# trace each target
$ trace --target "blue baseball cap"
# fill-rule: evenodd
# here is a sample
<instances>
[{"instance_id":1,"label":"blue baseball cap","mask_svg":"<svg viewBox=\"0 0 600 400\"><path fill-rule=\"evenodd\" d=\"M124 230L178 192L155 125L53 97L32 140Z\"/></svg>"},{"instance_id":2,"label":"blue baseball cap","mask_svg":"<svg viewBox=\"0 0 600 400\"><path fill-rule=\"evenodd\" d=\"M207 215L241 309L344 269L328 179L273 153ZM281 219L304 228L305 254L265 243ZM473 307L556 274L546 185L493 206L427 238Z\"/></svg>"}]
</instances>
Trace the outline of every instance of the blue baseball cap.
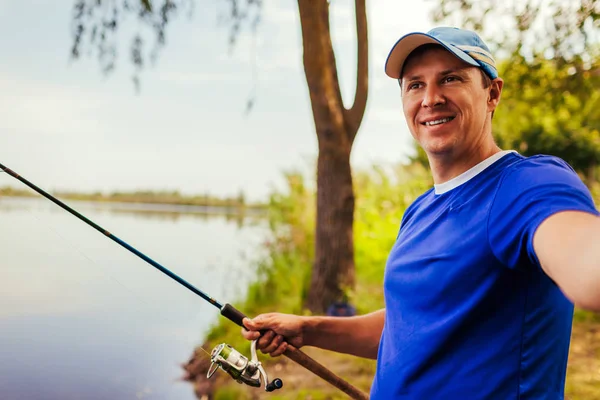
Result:
<instances>
[{"instance_id":1,"label":"blue baseball cap","mask_svg":"<svg viewBox=\"0 0 600 400\"><path fill-rule=\"evenodd\" d=\"M398 80L401 76L404 64L410 53L420 46L427 44L438 44L468 64L481 68L491 79L497 78L498 74L495 61L488 47L476 33L471 31L452 27L439 27L433 29L426 33L416 32L405 35L398 40L391 50L386 61L385 67L385 71L388 76Z\"/></svg>"}]
</instances>

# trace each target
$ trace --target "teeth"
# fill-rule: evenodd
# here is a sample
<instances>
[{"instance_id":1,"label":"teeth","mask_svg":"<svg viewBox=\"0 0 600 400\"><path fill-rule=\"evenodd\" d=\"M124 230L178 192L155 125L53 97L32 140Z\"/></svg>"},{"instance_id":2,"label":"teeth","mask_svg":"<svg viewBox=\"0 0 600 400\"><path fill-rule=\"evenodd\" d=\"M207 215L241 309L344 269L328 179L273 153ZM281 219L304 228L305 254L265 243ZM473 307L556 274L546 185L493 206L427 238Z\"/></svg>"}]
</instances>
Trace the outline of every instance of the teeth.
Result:
<instances>
[{"instance_id":1,"label":"teeth","mask_svg":"<svg viewBox=\"0 0 600 400\"><path fill-rule=\"evenodd\" d=\"M453 118L448 117L446 118L445 118L433 121L429 121L424 124L427 126L432 126L437 125L448 122Z\"/></svg>"}]
</instances>

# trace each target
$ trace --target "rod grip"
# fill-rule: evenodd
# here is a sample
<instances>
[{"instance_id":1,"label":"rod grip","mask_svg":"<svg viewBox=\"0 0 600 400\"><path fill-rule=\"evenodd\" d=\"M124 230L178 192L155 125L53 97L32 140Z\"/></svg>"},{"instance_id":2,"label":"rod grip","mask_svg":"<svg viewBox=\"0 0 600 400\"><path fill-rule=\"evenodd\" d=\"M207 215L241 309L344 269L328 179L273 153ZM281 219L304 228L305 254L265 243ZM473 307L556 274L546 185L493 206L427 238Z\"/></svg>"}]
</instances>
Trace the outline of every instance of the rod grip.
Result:
<instances>
[{"instance_id":1,"label":"rod grip","mask_svg":"<svg viewBox=\"0 0 600 400\"><path fill-rule=\"evenodd\" d=\"M228 303L225 303L223 307L222 307L220 311L221 315L225 317L236 324L241 327L243 327L242 320L247 316L241 312L237 309Z\"/></svg>"}]
</instances>

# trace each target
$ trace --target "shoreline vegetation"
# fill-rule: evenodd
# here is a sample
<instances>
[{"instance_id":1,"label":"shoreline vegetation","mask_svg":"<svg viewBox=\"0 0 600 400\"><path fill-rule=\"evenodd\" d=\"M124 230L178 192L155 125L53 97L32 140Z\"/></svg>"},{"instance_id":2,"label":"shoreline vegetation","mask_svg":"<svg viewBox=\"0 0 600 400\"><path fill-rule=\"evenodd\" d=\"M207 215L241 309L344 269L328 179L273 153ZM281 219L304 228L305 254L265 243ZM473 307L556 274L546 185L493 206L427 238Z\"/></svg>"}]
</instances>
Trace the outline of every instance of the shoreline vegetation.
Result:
<instances>
[{"instance_id":1,"label":"shoreline vegetation","mask_svg":"<svg viewBox=\"0 0 600 400\"><path fill-rule=\"evenodd\" d=\"M242 192L238 195L234 197L227 197L221 198L207 194L197 195L184 195L177 191L165 191L137 190L136 191L103 193L98 191L89 193L65 191L54 191L49 193L60 199L79 201L104 202L132 203L147 204L162 204L184 206L192 206L228 209L235 212L256 211L267 211L267 205L263 203L248 202ZM0 187L0 197L40 197L40 195L29 189L18 189L8 186Z\"/></svg>"},{"instance_id":2,"label":"shoreline vegetation","mask_svg":"<svg viewBox=\"0 0 600 400\"><path fill-rule=\"evenodd\" d=\"M248 204L241 193L238 197L221 199L207 195L184 196L177 192L145 191L102 193L51 192L61 199L98 202L161 204L184 206L197 206L225 210L230 213L261 212L267 219L270 230L263 242L263 251L258 259L248 261L250 267L255 269L256 279L249 287L245 298L238 299L233 305L250 317L266 312L307 314L304 304L308 289L314 251L315 197L314 189L308 183L312 180L300 173L292 171L285 174L286 188L280 192L274 192L264 204ZM432 186L431 177L424 167L416 164L385 168L375 166L354 173L356 200L354 229L357 288L346 294L360 315L383 307L383 272L388 252L394 242L404 211L413 200ZM192 384L199 400L288 400L297 399L326 400L348 399L346 395L302 367L284 357L273 358L259 353L259 357L271 379L278 377L284 381L283 389L273 393L239 384L221 370L208 380L206 374L211 361L205 352L222 343L228 343L246 356L250 356L250 343L241 338L240 327L221 317L210 330L201 346L191 352L190 358L182 364L184 379ZM567 400L600 400L600 315L576 309L574 318L565 394ZM335 353L306 346L303 351L342 378L368 393L375 368L375 361ZM1 187L0 197L40 197L31 190ZM596 202L600 205L600 182L586 182L591 189Z\"/></svg>"},{"instance_id":3,"label":"shoreline vegetation","mask_svg":"<svg viewBox=\"0 0 600 400\"><path fill-rule=\"evenodd\" d=\"M311 180L299 173L292 172L285 175L287 186L284 191L270 195L267 215L270 231L264 243L265 252L258 259L249 261L256 271L256 281L249 286L247 295L232 304L249 317L266 312L308 314L304 306L309 284L314 249L315 192L305 184ZM430 176L424 167L414 164L385 170L379 167L354 172L356 200L354 231L357 287L346 294L360 315L383 307L383 273L388 252L394 242L404 210L418 196L430 188L432 184ZM283 389L272 393L265 393L264 388L260 389L238 384L223 371L219 371L209 380L206 375L210 362L207 352L220 343L229 344L246 356L250 356L250 343L241 337L240 327L221 317L208 333L203 344L192 352L189 359L182 365L184 379L192 383L198 400L230 400L259 399L280 400L303 399L320 400L349 399L343 393L285 357L272 358L259 353L259 358L271 379L278 377L284 381ZM565 400L600 400L600 314L575 309L565 393ZM368 394L375 369L374 361L304 346L303 351L342 378ZM600 204L598 185L595 181L593 191L596 203Z\"/></svg>"}]
</instances>

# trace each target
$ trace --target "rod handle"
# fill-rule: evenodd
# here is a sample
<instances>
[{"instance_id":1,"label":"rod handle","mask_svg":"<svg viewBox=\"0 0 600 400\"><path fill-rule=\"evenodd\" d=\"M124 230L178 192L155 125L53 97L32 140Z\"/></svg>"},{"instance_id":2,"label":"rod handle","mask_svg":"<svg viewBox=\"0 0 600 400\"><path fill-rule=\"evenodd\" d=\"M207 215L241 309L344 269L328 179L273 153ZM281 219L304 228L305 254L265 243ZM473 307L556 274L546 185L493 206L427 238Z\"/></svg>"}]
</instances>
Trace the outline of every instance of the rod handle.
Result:
<instances>
[{"instance_id":1,"label":"rod handle","mask_svg":"<svg viewBox=\"0 0 600 400\"><path fill-rule=\"evenodd\" d=\"M225 317L239 326L244 327L242 322L246 315L228 303L225 303L223 307L222 307L220 311L221 315Z\"/></svg>"},{"instance_id":2,"label":"rod handle","mask_svg":"<svg viewBox=\"0 0 600 400\"><path fill-rule=\"evenodd\" d=\"M307 369L345 393L353 399L358 400L369 400L368 396L357 388L338 376L309 356L300 350L288 343L288 347L283 354L290 359ZM241 327L243 327L242 321L246 316L230 304L226 303L221 309L221 315L227 318Z\"/></svg>"}]
</instances>

